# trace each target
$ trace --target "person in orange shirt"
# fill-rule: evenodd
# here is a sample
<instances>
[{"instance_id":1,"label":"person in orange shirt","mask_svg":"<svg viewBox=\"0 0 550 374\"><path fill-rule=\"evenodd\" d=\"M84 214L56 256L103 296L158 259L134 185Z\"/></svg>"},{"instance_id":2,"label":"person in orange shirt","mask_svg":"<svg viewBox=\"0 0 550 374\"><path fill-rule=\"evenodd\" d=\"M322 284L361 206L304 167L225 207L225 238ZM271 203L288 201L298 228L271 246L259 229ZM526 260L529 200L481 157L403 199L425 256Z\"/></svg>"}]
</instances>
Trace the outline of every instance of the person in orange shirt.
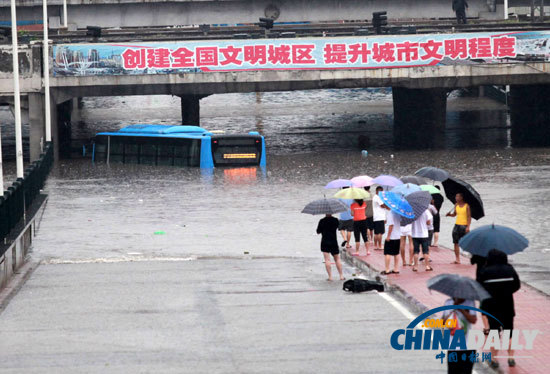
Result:
<instances>
[{"instance_id":1,"label":"person in orange shirt","mask_svg":"<svg viewBox=\"0 0 550 374\"><path fill-rule=\"evenodd\" d=\"M362 236L366 250L368 256L371 252L368 250L367 225L367 220L366 213L367 203L360 199L356 199L354 203L350 207L351 213L353 217L355 245L356 245L356 253L352 255L359 255L360 242Z\"/></svg>"},{"instance_id":2,"label":"person in orange shirt","mask_svg":"<svg viewBox=\"0 0 550 374\"><path fill-rule=\"evenodd\" d=\"M455 206L453 211L447 213L446 216L455 217L456 215L456 221L452 232L452 236L454 245L455 258L454 264L460 264L460 253L459 240L470 231L471 218L471 214L470 207L465 201L462 193L457 193L455 198L456 202Z\"/></svg>"}]
</instances>

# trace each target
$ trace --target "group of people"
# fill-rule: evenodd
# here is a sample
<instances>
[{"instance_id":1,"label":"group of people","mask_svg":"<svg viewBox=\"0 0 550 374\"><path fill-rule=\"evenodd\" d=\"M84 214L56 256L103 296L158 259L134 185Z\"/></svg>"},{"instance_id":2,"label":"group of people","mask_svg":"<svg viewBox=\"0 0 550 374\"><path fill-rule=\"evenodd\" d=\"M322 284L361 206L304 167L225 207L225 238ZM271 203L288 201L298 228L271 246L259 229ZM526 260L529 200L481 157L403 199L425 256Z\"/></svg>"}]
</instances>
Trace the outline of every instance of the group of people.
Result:
<instances>
[{"instance_id":1,"label":"group of people","mask_svg":"<svg viewBox=\"0 0 550 374\"><path fill-rule=\"evenodd\" d=\"M359 254L361 238L365 246L367 255L371 254L368 243L372 242L375 250L383 250L385 258L385 268L381 275L399 274L399 254L405 266L412 266L412 271L417 272L419 268L419 262L423 260L426 271L432 271L429 255L429 247L438 245L440 222L440 211L444 198L439 194L433 194L430 206L410 224L402 226L400 216L387 207L379 195L383 188L378 186L371 201L357 200L341 200L350 207L348 211L341 213L339 220L328 213L319 223L317 233L322 234L321 249L324 255L328 279L332 281L330 255L334 257L340 279L344 279L339 252L337 229L341 233L343 240L340 246L351 251L350 239L353 232L355 243L355 255ZM483 315L484 334L488 334L490 330L513 330L513 320L515 315L513 295L520 287L520 280L514 268L508 263L506 254L496 249L492 249L486 258L475 255L471 257L471 263L477 265L476 279L492 296L481 303L480 308L494 316L497 320ZM461 264L459 240L470 231L471 217L470 206L465 202L463 194L457 193L455 197L456 202L452 210L445 215L456 219L452 232L455 258L452 264ZM467 331L470 324L474 324L477 319L475 311L459 309L453 312L444 312L443 319L453 318L459 320L459 325ZM472 373L473 361L466 360L448 361L448 373ZM445 304L475 306L474 300L451 298ZM508 350L508 366L515 366L513 351ZM495 359L490 363L495 369L499 365ZM496 357L498 351L492 350L492 357ZM407 247L409 259L406 263ZM389 267L393 257L393 268ZM386 233L385 241L381 240ZM364 188L369 191L369 187Z\"/></svg>"}]
</instances>

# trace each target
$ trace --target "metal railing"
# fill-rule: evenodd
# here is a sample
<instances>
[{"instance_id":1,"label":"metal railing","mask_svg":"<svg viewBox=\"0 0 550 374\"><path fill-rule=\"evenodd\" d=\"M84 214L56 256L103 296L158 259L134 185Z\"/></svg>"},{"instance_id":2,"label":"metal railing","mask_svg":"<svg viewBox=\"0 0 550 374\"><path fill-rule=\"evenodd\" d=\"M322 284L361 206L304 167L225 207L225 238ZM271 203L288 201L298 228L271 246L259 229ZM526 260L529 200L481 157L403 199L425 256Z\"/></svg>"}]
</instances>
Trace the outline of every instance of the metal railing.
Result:
<instances>
[{"instance_id":1,"label":"metal railing","mask_svg":"<svg viewBox=\"0 0 550 374\"><path fill-rule=\"evenodd\" d=\"M44 151L38 159L32 163L25 169L24 178L18 178L0 197L0 241L4 241L11 231L21 220L25 218L25 213L35 199L39 194L44 185L50 170L53 163L53 146L51 142L46 142Z\"/></svg>"}]
</instances>

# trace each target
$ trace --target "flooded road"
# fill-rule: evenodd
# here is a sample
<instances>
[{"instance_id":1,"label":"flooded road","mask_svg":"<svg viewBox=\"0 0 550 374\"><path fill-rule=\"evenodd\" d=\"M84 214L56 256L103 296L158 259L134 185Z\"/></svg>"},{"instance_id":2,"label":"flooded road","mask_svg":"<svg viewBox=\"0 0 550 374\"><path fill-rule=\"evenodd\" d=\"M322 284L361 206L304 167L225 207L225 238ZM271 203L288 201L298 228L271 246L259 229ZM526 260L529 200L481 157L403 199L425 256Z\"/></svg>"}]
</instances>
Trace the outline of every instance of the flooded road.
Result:
<instances>
[{"instance_id":1,"label":"flooded road","mask_svg":"<svg viewBox=\"0 0 550 374\"><path fill-rule=\"evenodd\" d=\"M242 256L246 252L258 256L319 257L319 237L314 233L319 217L299 214L306 202L335 193L322 187L332 179L386 173L398 176L410 174L424 165L438 166L471 183L483 197L487 216L471 226L494 223L512 226L529 238L531 245L525 252L513 256L513 262L524 280L550 294L550 280L546 280L550 265L550 243L548 200L550 176L550 149L510 149L510 131L504 106L489 99L449 97L447 127L438 150L397 151L392 149L392 110L391 93L383 90L327 90L282 93L214 95L201 100L202 127L230 132L259 131L266 136L268 158L266 171L253 168L217 169L210 174L193 169L123 165L92 165L88 159L63 160L53 170L46 187L50 197L34 245L34 257L51 261L90 260L184 256ZM179 97L85 98L80 122L73 125L73 138L86 138L101 130L112 130L135 122L178 123L180 116ZM441 244L450 247L453 218L442 218ZM359 134L370 138L369 156L363 159L357 141ZM441 211L448 211L451 205L447 200Z\"/></svg>"}]
</instances>

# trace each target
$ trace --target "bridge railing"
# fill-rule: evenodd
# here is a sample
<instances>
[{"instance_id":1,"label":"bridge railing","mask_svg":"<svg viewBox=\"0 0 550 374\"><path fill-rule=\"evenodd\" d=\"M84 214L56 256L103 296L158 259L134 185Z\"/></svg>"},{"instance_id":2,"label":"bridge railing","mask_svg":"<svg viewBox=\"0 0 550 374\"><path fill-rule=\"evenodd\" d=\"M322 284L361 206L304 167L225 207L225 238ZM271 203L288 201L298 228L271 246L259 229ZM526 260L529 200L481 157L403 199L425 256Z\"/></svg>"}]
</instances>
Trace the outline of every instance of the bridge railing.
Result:
<instances>
[{"instance_id":1,"label":"bridge railing","mask_svg":"<svg viewBox=\"0 0 550 374\"><path fill-rule=\"evenodd\" d=\"M23 178L18 178L0 197L0 241L4 241L8 236L13 228L25 217L25 213L35 199L39 194L44 185L50 170L53 163L53 146L51 142L47 142L45 146L44 150L39 159L31 164L25 169Z\"/></svg>"}]
</instances>

